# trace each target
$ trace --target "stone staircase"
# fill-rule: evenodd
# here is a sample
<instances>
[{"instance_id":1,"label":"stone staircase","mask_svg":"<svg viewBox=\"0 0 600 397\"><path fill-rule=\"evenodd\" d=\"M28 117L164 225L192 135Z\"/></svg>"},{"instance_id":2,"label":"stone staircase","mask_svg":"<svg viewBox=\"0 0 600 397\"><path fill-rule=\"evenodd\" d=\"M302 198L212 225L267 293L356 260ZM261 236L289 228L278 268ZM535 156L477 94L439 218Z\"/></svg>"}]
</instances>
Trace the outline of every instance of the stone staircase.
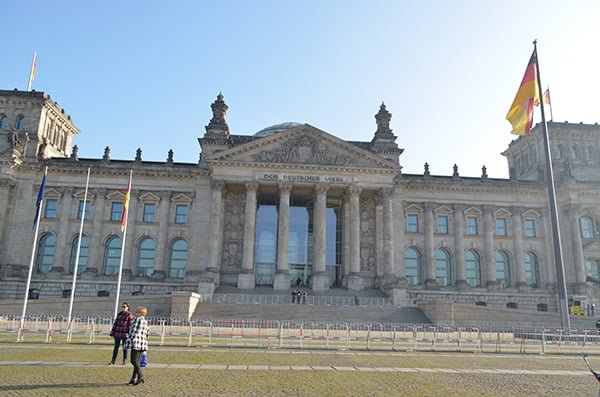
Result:
<instances>
[{"instance_id":1,"label":"stone staircase","mask_svg":"<svg viewBox=\"0 0 600 397\"><path fill-rule=\"evenodd\" d=\"M333 289L315 296L310 290L305 290L308 295L305 303L292 303L292 288L288 291L276 291L271 288L258 288L251 290L241 290L236 288L220 286L214 293L211 301L198 304L191 319L200 319L204 318L219 319L262 320L348 322L352 323L365 322L430 324L431 322L420 309L413 306L395 306L393 301L378 290L367 290L358 292Z\"/></svg>"}]
</instances>

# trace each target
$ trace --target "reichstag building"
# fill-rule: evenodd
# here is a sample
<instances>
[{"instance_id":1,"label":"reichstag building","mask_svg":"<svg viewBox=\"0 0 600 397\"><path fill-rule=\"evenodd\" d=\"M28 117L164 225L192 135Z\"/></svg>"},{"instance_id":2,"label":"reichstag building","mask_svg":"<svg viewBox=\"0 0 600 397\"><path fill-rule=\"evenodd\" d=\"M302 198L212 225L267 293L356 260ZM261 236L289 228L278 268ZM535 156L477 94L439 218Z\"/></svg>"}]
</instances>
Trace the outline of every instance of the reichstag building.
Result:
<instances>
[{"instance_id":1,"label":"reichstag building","mask_svg":"<svg viewBox=\"0 0 600 397\"><path fill-rule=\"evenodd\" d=\"M286 123L266 128L253 135L233 135L226 121L228 107L220 93L211 105L213 115L199 141L198 163L175 163L172 151L165 153L165 161L143 161L141 149L133 160L111 159L109 146L101 158L79 158L75 136L80 132L69 115L46 93L2 90L0 94L0 299L23 298L33 246L36 201L45 167L49 167L30 288L42 299L69 297L82 215L84 223L78 269L77 296L115 296L120 260L123 255L122 295L159 295L177 291L212 293L219 285L246 290L269 287L283 294L298 285L322 296L340 289L352 291L379 290L393 298L425 301L443 299L461 303L557 312L557 290L542 134L538 124L529 136L517 138L503 151L509 170L509 179L489 178L484 167L479 177L463 177L455 166L453 175L431 175L426 163L422 174L403 174L401 150L390 126L391 116L383 103L376 114L371 141L346 141L309 124ZM600 129L597 124L549 123L549 127L568 294L586 295L595 302L600 269ZM130 169L133 179L125 244L122 250L121 216ZM88 167L91 174L84 214L84 196Z\"/></svg>"}]
</instances>

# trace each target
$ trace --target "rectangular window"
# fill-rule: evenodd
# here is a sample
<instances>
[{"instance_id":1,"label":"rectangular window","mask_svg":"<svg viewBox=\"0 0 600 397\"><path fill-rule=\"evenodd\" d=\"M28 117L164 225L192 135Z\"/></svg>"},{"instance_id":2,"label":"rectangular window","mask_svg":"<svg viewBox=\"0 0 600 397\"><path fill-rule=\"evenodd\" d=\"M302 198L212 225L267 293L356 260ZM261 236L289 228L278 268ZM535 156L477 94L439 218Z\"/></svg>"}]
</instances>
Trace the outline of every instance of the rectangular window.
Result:
<instances>
[{"instance_id":1,"label":"rectangular window","mask_svg":"<svg viewBox=\"0 0 600 397\"><path fill-rule=\"evenodd\" d=\"M466 234L469 235L478 235L478 217L468 216L466 219Z\"/></svg>"},{"instance_id":2,"label":"rectangular window","mask_svg":"<svg viewBox=\"0 0 600 397\"><path fill-rule=\"evenodd\" d=\"M111 203L111 207L110 220L113 221L121 221L123 210L123 202L113 202Z\"/></svg>"},{"instance_id":3,"label":"rectangular window","mask_svg":"<svg viewBox=\"0 0 600 397\"><path fill-rule=\"evenodd\" d=\"M155 216L156 204L152 203L145 203L143 209L143 222L154 222L155 220Z\"/></svg>"},{"instance_id":4,"label":"rectangular window","mask_svg":"<svg viewBox=\"0 0 600 397\"><path fill-rule=\"evenodd\" d=\"M85 202L85 219L89 219L90 218L91 210L91 201L87 200ZM83 210L84 204L84 200L80 200L78 206L77 219L82 219Z\"/></svg>"},{"instance_id":5,"label":"rectangular window","mask_svg":"<svg viewBox=\"0 0 600 397\"><path fill-rule=\"evenodd\" d=\"M408 214L407 217L407 224L406 229L407 227L407 232L413 233L417 233L419 232L418 221L418 215L412 214Z\"/></svg>"},{"instance_id":6,"label":"rectangular window","mask_svg":"<svg viewBox=\"0 0 600 397\"><path fill-rule=\"evenodd\" d=\"M536 232L536 225L535 220L531 219L525 219L524 222L524 228L525 236L528 237L537 237Z\"/></svg>"},{"instance_id":7,"label":"rectangular window","mask_svg":"<svg viewBox=\"0 0 600 397\"><path fill-rule=\"evenodd\" d=\"M188 205L178 204L176 207L175 219L175 223L180 224L187 224L188 222Z\"/></svg>"},{"instance_id":8,"label":"rectangular window","mask_svg":"<svg viewBox=\"0 0 600 397\"><path fill-rule=\"evenodd\" d=\"M496 221L496 235L499 236L507 236L507 220L503 218L497 218Z\"/></svg>"},{"instance_id":9,"label":"rectangular window","mask_svg":"<svg viewBox=\"0 0 600 397\"><path fill-rule=\"evenodd\" d=\"M448 234L448 216L444 215L438 215L437 218L437 233L440 234Z\"/></svg>"},{"instance_id":10,"label":"rectangular window","mask_svg":"<svg viewBox=\"0 0 600 397\"><path fill-rule=\"evenodd\" d=\"M43 217L49 219L55 219L57 214L57 199L46 199L44 208L44 212Z\"/></svg>"}]
</instances>

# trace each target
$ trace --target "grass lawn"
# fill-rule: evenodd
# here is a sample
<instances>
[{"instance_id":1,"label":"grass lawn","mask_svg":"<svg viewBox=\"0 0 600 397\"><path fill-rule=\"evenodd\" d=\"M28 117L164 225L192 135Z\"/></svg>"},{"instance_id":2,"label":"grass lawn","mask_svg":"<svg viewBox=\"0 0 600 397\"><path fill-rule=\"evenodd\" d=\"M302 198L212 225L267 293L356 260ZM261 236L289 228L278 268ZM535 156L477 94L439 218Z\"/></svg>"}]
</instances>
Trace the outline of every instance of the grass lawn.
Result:
<instances>
[{"instance_id":1,"label":"grass lawn","mask_svg":"<svg viewBox=\"0 0 600 397\"><path fill-rule=\"evenodd\" d=\"M316 351L243 349L212 349L150 346L149 355L150 367L145 369L146 383L136 387L125 385L131 376L131 365L105 366L111 355L111 345L10 343L0 343L0 362L19 361L88 363L88 365L64 366L0 366L0 396L114 396L118 395L171 396L460 396L596 396L598 385L591 375L515 373L516 371L545 370L586 371L585 366L580 356L550 356L506 354L500 355L466 353L460 354L428 353ZM204 369L152 367L152 364L219 365L239 365L239 369ZM423 372L383 372L370 369L383 368L419 368ZM512 373L452 372L456 370L508 370ZM428 368L441 369L447 372L426 372ZM600 358L589 360L600 367ZM248 365L266 367L248 370Z\"/></svg>"}]
</instances>

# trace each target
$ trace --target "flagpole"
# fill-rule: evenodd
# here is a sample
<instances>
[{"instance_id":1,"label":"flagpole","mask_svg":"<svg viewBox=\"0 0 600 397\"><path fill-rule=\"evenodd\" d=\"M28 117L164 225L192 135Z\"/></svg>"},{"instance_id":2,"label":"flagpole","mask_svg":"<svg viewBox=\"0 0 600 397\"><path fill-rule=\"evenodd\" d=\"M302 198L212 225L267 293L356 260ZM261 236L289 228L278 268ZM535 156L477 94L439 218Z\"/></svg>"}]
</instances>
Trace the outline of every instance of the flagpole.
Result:
<instances>
[{"instance_id":1,"label":"flagpole","mask_svg":"<svg viewBox=\"0 0 600 397\"><path fill-rule=\"evenodd\" d=\"M45 168L43 181L42 182L42 186L40 186L41 200L37 209L36 216L35 232L34 235L29 268L25 291L24 298L23 308L17 337L17 342L23 341L24 325L27 306L34 262L35 258L35 254L37 246L37 239L39 231L39 226L41 218L42 207L43 199L43 185L45 182L48 170L47 165Z\"/></svg>"},{"instance_id":2,"label":"flagpole","mask_svg":"<svg viewBox=\"0 0 600 397\"><path fill-rule=\"evenodd\" d=\"M88 191L90 174L90 169L88 166L86 184L83 203L82 208L82 213L79 232L78 242L77 247L74 267L73 272L73 279L71 289L70 300L67 324L68 328L67 335L67 342L70 343L72 335L72 312L75 294L76 280L78 272L79 258L80 254L83 231L86 209Z\"/></svg>"},{"instance_id":3,"label":"flagpole","mask_svg":"<svg viewBox=\"0 0 600 397\"><path fill-rule=\"evenodd\" d=\"M551 217L552 230L554 254L557 278L557 284L559 311L561 322L561 327L570 331L570 321L568 309L567 291L566 284L561 241L559 230L559 222L557 206L551 155L547 124L545 118L544 106L540 106L541 112L546 163L546 176L548 188L549 202ZM537 39L533 42L536 55L536 70L539 94L541 99L543 98L539 64L539 59L537 55Z\"/></svg>"},{"instance_id":4,"label":"flagpole","mask_svg":"<svg viewBox=\"0 0 600 397\"><path fill-rule=\"evenodd\" d=\"M34 54L31 67L30 72L27 89L27 91L31 91L31 89L35 75L36 67L36 59L37 53L38 52L34 51Z\"/></svg>"},{"instance_id":5,"label":"flagpole","mask_svg":"<svg viewBox=\"0 0 600 397\"><path fill-rule=\"evenodd\" d=\"M116 297L114 313L115 320L118 313L120 294L122 275L124 256L125 244L127 229L127 223L129 212L125 207L129 204L124 201L124 224L122 244L121 251L121 255L119 267L118 279ZM126 195L130 194L132 179L132 170L130 170L130 176L129 180L128 189Z\"/></svg>"}]
</instances>

